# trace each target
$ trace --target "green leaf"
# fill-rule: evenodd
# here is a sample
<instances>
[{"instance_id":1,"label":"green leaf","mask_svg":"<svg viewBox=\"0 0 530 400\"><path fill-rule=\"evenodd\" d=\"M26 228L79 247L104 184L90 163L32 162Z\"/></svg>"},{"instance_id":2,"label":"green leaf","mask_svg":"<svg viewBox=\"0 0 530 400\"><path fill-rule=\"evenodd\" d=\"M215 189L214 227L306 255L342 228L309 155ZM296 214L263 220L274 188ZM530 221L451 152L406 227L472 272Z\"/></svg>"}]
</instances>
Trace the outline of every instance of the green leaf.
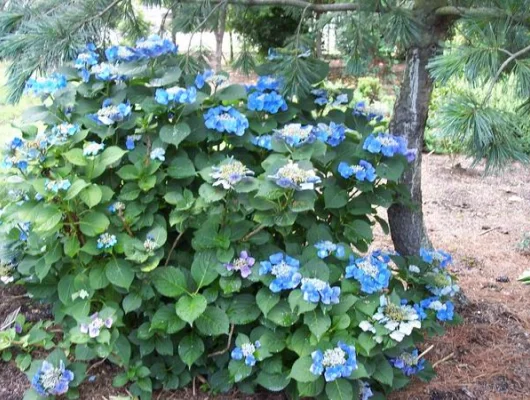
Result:
<instances>
[{"instance_id":1,"label":"green leaf","mask_svg":"<svg viewBox=\"0 0 530 400\"><path fill-rule=\"evenodd\" d=\"M182 361L190 368L196 360L197 361L203 354L205 349L204 344L202 340L198 335L192 333L182 338L178 346L178 354Z\"/></svg>"},{"instance_id":2,"label":"green leaf","mask_svg":"<svg viewBox=\"0 0 530 400\"><path fill-rule=\"evenodd\" d=\"M281 391L287 387L290 382L290 378L284 374L280 373L274 374L268 373L264 371L261 371L256 378L256 382L263 387L268 390L273 392L277 392Z\"/></svg>"},{"instance_id":3,"label":"green leaf","mask_svg":"<svg viewBox=\"0 0 530 400\"><path fill-rule=\"evenodd\" d=\"M92 208L101 202L102 196L102 192L99 186L95 184L93 184L82 190L79 197L89 208Z\"/></svg>"},{"instance_id":4,"label":"green leaf","mask_svg":"<svg viewBox=\"0 0 530 400\"><path fill-rule=\"evenodd\" d=\"M273 322L277 325L285 327L289 327L293 325L298 319L298 315L292 312L289 305L287 301L282 300L270 310L266 318Z\"/></svg>"},{"instance_id":5,"label":"green leaf","mask_svg":"<svg viewBox=\"0 0 530 400\"><path fill-rule=\"evenodd\" d=\"M325 314L319 309L304 314L304 324L308 326L311 332L320 340L322 337L328 330L331 326L331 320L329 315Z\"/></svg>"},{"instance_id":6,"label":"green leaf","mask_svg":"<svg viewBox=\"0 0 530 400\"><path fill-rule=\"evenodd\" d=\"M326 384L326 393L329 400L349 400L354 398L352 386L350 382L345 379L337 379L333 381Z\"/></svg>"},{"instance_id":7,"label":"green leaf","mask_svg":"<svg viewBox=\"0 0 530 400\"><path fill-rule=\"evenodd\" d=\"M83 150L79 148L75 148L63 153L62 152L62 156L69 162L74 165L79 166L86 166L87 164L87 160L85 156L83 154Z\"/></svg>"},{"instance_id":8,"label":"green leaf","mask_svg":"<svg viewBox=\"0 0 530 400\"><path fill-rule=\"evenodd\" d=\"M344 207L348 202L348 194L346 190L341 189L337 186L331 185L326 187L324 190L324 195L325 207L328 209L335 209Z\"/></svg>"},{"instance_id":9,"label":"green leaf","mask_svg":"<svg viewBox=\"0 0 530 400\"><path fill-rule=\"evenodd\" d=\"M394 379L393 369L389 362L385 358L381 358L377 365L376 369L372 376L373 378L382 383L391 387Z\"/></svg>"},{"instance_id":10,"label":"green leaf","mask_svg":"<svg viewBox=\"0 0 530 400\"><path fill-rule=\"evenodd\" d=\"M164 68L164 74L159 78L154 78L149 81L149 85L155 87L167 86L178 82L180 78L182 72L180 68L175 66L175 67Z\"/></svg>"},{"instance_id":11,"label":"green leaf","mask_svg":"<svg viewBox=\"0 0 530 400\"><path fill-rule=\"evenodd\" d=\"M155 348L158 354L163 355L169 356L173 356L174 351L173 347L173 343L170 337L166 336L167 337L162 337L158 336L155 340Z\"/></svg>"},{"instance_id":12,"label":"green leaf","mask_svg":"<svg viewBox=\"0 0 530 400\"><path fill-rule=\"evenodd\" d=\"M111 283L117 286L128 290L130 286L134 279L135 273L133 269L131 264L126 260L113 258L106 264L105 271L107 277L110 282Z\"/></svg>"},{"instance_id":13,"label":"green leaf","mask_svg":"<svg viewBox=\"0 0 530 400\"><path fill-rule=\"evenodd\" d=\"M316 303L312 303L307 301L303 299L303 295L302 291L297 289L292 291L291 292L288 297L289 304L293 312L299 315L315 309L319 305Z\"/></svg>"},{"instance_id":14,"label":"green leaf","mask_svg":"<svg viewBox=\"0 0 530 400\"><path fill-rule=\"evenodd\" d=\"M206 251L202 252L196 253L191 268L191 274L199 289L200 288L206 286L213 282L219 275L217 271L221 263L217 260L216 253L212 251Z\"/></svg>"},{"instance_id":15,"label":"green leaf","mask_svg":"<svg viewBox=\"0 0 530 400\"><path fill-rule=\"evenodd\" d=\"M48 232L54 230L61 221L63 217L61 210L55 205L45 204L39 209L37 214L35 217L35 226L33 229L36 233L43 232Z\"/></svg>"},{"instance_id":16,"label":"green leaf","mask_svg":"<svg viewBox=\"0 0 530 400\"><path fill-rule=\"evenodd\" d=\"M137 293L129 293L123 300L122 304L125 314L138 309L141 305L142 304L142 300L141 296Z\"/></svg>"},{"instance_id":17,"label":"green leaf","mask_svg":"<svg viewBox=\"0 0 530 400\"><path fill-rule=\"evenodd\" d=\"M173 178L178 179L184 179L195 176L196 172L193 162L189 158L185 152L180 152L177 156L173 158L167 171L168 175Z\"/></svg>"},{"instance_id":18,"label":"green leaf","mask_svg":"<svg viewBox=\"0 0 530 400\"><path fill-rule=\"evenodd\" d=\"M207 306L207 301L205 297L199 294L200 295L188 296L182 296L176 304L176 312L179 317L183 320L187 322L191 325L205 310Z\"/></svg>"},{"instance_id":19,"label":"green leaf","mask_svg":"<svg viewBox=\"0 0 530 400\"><path fill-rule=\"evenodd\" d=\"M386 159L376 166L376 170L377 176L386 179L390 181L398 181L403 173L405 168L405 164L403 160L397 157L393 157L395 158L390 158Z\"/></svg>"},{"instance_id":20,"label":"green leaf","mask_svg":"<svg viewBox=\"0 0 530 400\"><path fill-rule=\"evenodd\" d=\"M266 317L269 312L280 300L280 295L276 293L271 292L268 288L265 287L260 289L256 295L256 303L262 312Z\"/></svg>"},{"instance_id":21,"label":"green leaf","mask_svg":"<svg viewBox=\"0 0 530 400\"><path fill-rule=\"evenodd\" d=\"M241 85L237 84L233 84L226 87L217 92L216 96L219 100L224 101L233 101L247 98L247 93L245 87Z\"/></svg>"},{"instance_id":22,"label":"green leaf","mask_svg":"<svg viewBox=\"0 0 530 400\"><path fill-rule=\"evenodd\" d=\"M115 146L111 146L107 148L103 151L103 152L99 157L99 163L106 167L115 163L121 159L127 152L119 147Z\"/></svg>"},{"instance_id":23,"label":"green leaf","mask_svg":"<svg viewBox=\"0 0 530 400\"><path fill-rule=\"evenodd\" d=\"M306 383L316 381L320 376L313 374L310 370L312 363L312 357L308 356L298 358L293 365L289 376L294 379L298 382Z\"/></svg>"},{"instance_id":24,"label":"green leaf","mask_svg":"<svg viewBox=\"0 0 530 400\"><path fill-rule=\"evenodd\" d=\"M204 312L195 322L195 324L200 333L207 336L217 336L225 334L228 334L229 328L229 319L225 312L219 308L212 306L208 306Z\"/></svg>"},{"instance_id":25,"label":"green leaf","mask_svg":"<svg viewBox=\"0 0 530 400\"><path fill-rule=\"evenodd\" d=\"M109 219L103 213L92 211L90 211L84 214L79 223L79 226L82 233L88 236L92 237L102 233L106 231L110 224Z\"/></svg>"},{"instance_id":26,"label":"green leaf","mask_svg":"<svg viewBox=\"0 0 530 400\"><path fill-rule=\"evenodd\" d=\"M152 276L154 287L163 295L169 297L177 297L187 292L187 286L186 279L184 275L179 269L172 267L162 267L155 270Z\"/></svg>"},{"instance_id":27,"label":"green leaf","mask_svg":"<svg viewBox=\"0 0 530 400\"><path fill-rule=\"evenodd\" d=\"M199 188L199 195L203 198L206 203L212 203L220 200L224 198L227 192L223 189L218 187L214 187L208 183L203 183Z\"/></svg>"},{"instance_id":28,"label":"green leaf","mask_svg":"<svg viewBox=\"0 0 530 400\"><path fill-rule=\"evenodd\" d=\"M252 371L252 367L245 364L245 362L241 360L235 360L231 359L229 363L228 368L230 375L235 382L239 382L251 375Z\"/></svg>"},{"instance_id":29,"label":"green leaf","mask_svg":"<svg viewBox=\"0 0 530 400\"><path fill-rule=\"evenodd\" d=\"M66 196L63 198L66 200L71 200L77 196L82 190L88 186L90 184L81 179L76 179L72 184L68 190Z\"/></svg>"},{"instance_id":30,"label":"green leaf","mask_svg":"<svg viewBox=\"0 0 530 400\"><path fill-rule=\"evenodd\" d=\"M231 323L235 325L245 325L257 320L261 313L260 308L257 306L255 296L248 294L241 294L243 295L238 295L233 298L229 307L227 310L227 314Z\"/></svg>"},{"instance_id":31,"label":"green leaf","mask_svg":"<svg viewBox=\"0 0 530 400\"><path fill-rule=\"evenodd\" d=\"M178 148L179 144L189 136L191 132L189 125L183 122L173 125L165 125L161 128L160 133L160 138L163 142L171 144Z\"/></svg>"},{"instance_id":32,"label":"green leaf","mask_svg":"<svg viewBox=\"0 0 530 400\"><path fill-rule=\"evenodd\" d=\"M107 277L106 278L105 268L101 266L95 266L90 269L89 278L89 282L90 286L93 290L97 290L102 289L109 285L109 281Z\"/></svg>"}]
</instances>

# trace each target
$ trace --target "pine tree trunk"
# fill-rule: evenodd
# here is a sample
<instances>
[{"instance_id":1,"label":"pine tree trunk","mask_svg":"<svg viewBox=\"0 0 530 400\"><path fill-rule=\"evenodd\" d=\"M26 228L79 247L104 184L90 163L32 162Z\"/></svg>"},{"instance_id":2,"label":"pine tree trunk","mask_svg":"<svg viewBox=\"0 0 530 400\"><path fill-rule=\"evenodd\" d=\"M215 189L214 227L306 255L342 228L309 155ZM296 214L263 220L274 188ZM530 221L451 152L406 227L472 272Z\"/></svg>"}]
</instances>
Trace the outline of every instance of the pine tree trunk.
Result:
<instances>
[{"instance_id":1,"label":"pine tree trunk","mask_svg":"<svg viewBox=\"0 0 530 400\"><path fill-rule=\"evenodd\" d=\"M223 40L225 31L227 14L227 6L226 4L221 7L219 14L219 18L217 24L217 28L215 31L216 46L215 57L215 70L219 72L222 68L223 48Z\"/></svg>"},{"instance_id":2,"label":"pine tree trunk","mask_svg":"<svg viewBox=\"0 0 530 400\"><path fill-rule=\"evenodd\" d=\"M428 61L432 54L432 50L430 46L426 48L416 47L409 49L406 61L406 67L398 99L395 105L393 118L390 124L390 133L401 136L408 140L409 148L418 149L417 158L402 178L402 182L408 187L412 200L418 207L414 209L401 205L393 205L388 211L388 217L395 249L401 254L405 255L418 254L420 248L429 245L429 241L423 217L422 207L421 174L421 167L424 130L428 116L428 110L433 87L433 83L426 68Z\"/></svg>"},{"instance_id":3,"label":"pine tree trunk","mask_svg":"<svg viewBox=\"0 0 530 400\"><path fill-rule=\"evenodd\" d=\"M430 1L416 0L416 4L419 8L419 14L428 15L424 20L426 29L422 39L422 43L408 49L406 59L406 67L403 78L398 99L395 105L393 118L390 124L390 133L405 137L408 141L409 148L417 149L417 158L403 176L402 181L406 186L416 207L412 208L397 204L390 207L388 211L388 216L392 239L396 250L403 255L409 255L418 254L421 247L431 247L424 221L422 207L421 172L423 141L433 86L433 82L427 69L428 60L440 50L439 43L446 38L450 24L450 20L434 19L428 8L444 3L444 0Z\"/></svg>"}]
</instances>

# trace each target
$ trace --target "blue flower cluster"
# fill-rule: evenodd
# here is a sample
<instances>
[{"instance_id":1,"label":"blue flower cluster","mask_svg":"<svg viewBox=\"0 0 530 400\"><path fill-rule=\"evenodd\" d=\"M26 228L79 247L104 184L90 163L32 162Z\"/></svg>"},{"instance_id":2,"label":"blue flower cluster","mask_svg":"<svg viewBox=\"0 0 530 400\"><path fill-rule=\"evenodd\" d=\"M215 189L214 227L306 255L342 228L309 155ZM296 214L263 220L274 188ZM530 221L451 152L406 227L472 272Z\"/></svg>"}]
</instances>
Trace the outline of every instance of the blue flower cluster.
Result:
<instances>
[{"instance_id":1,"label":"blue flower cluster","mask_svg":"<svg viewBox=\"0 0 530 400\"><path fill-rule=\"evenodd\" d=\"M275 91L267 92L263 92L255 91L248 96L247 105L247 109L254 111L264 111L271 114L275 114L279 111L287 111L287 105L283 97Z\"/></svg>"},{"instance_id":2,"label":"blue flower cluster","mask_svg":"<svg viewBox=\"0 0 530 400\"><path fill-rule=\"evenodd\" d=\"M132 108L129 102L123 103L116 105L113 104L111 99L105 99L100 110L98 110L97 114L89 114L88 117L95 121L99 124L106 125L111 125L116 122L120 122L122 121L131 114Z\"/></svg>"},{"instance_id":3,"label":"blue flower cluster","mask_svg":"<svg viewBox=\"0 0 530 400\"><path fill-rule=\"evenodd\" d=\"M205 126L210 129L223 133L224 132L234 134L238 136L243 136L246 130L249 126L249 122L245 115L244 115L234 108L230 106L219 106L209 109L205 115L204 113Z\"/></svg>"},{"instance_id":4,"label":"blue flower cluster","mask_svg":"<svg viewBox=\"0 0 530 400\"><path fill-rule=\"evenodd\" d=\"M150 159L153 160L157 160L162 162L165 161L165 151L163 148L159 147L152 149L150 153Z\"/></svg>"},{"instance_id":5,"label":"blue flower cluster","mask_svg":"<svg viewBox=\"0 0 530 400\"><path fill-rule=\"evenodd\" d=\"M45 189L46 191L50 191L54 193L58 193L60 189L65 191L69 189L71 185L70 181L67 179L56 180L52 180L46 179L45 182Z\"/></svg>"},{"instance_id":6,"label":"blue flower cluster","mask_svg":"<svg viewBox=\"0 0 530 400\"><path fill-rule=\"evenodd\" d=\"M348 95L344 93L340 94L334 99L333 98L329 99L329 95L327 90L323 89L314 89L310 92L316 97L314 103L320 106L325 106L326 104L330 104L333 106L338 106L343 105L348 103Z\"/></svg>"},{"instance_id":7,"label":"blue flower cluster","mask_svg":"<svg viewBox=\"0 0 530 400\"><path fill-rule=\"evenodd\" d=\"M345 140L346 136L346 127L342 124L337 124L334 122L330 122L329 126L323 123L319 123L314 130L314 133L317 139L333 147L337 146Z\"/></svg>"},{"instance_id":8,"label":"blue flower cluster","mask_svg":"<svg viewBox=\"0 0 530 400\"><path fill-rule=\"evenodd\" d=\"M337 258L342 258L345 254L345 249L343 245L338 245L326 240L327 241L321 241L317 242L314 246L317 250L317 254L319 258L324 259L334 253Z\"/></svg>"},{"instance_id":9,"label":"blue flower cluster","mask_svg":"<svg viewBox=\"0 0 530 400\"><path fill-rule=\"evenodd\" d=\"M319 279L313 278L302 278L301 283L301 290L303 293L303 299L308 302L313 303L317 303L321 302L326 305L339 303L339 298L341 291L340 287L330 287L329 283Z\"/></svg>"},{"instance_id":10,"label":"blue flower cluster","mask_svg":"<svg viewBox=\"0 0 530 400\"><path fill-rule=\"evenodd\" d=\"M46 96L54 93L58 90L67 87L67 81L66 76L56 73L48 77L31 78L26 82L25 91L37 95Z\"/></svg>"},{"instance_id":11,"label":"blue flower cluster","mask_svg":"<svg viewBox=\"0 0 530 400\"><path fill-rule=\"evenodd\" d=\"M352 258L349 265L346 268L346 278L353 278L361 284L361 291L370 294L380 291L388 287L391 275L391 271L389 269L387 264L377 257L373 255L357 259Z\"/></svg>"},{"instance_id":12,"label":"blue flower cluster","mask_svg":"<svg viewBox=\"0 0 530 400\"><path fill-rule=\"evenodd\" d=\"M103 143L91 142L86 142L83 148L83 155L86 157L91 157L96 156L99 152L103 150L105 146Z\"/></svg>"},{"instance_id":13,"label":"blue flower cluster","mask_svg":"<svg viewBox=\"0 0 530 400\"><path fill-rule=\"evenodd\" d=\"M96 48L94 44L90 43L86 45L85 50L78 55L73 66L80 71L80 74L84 82L88 82L90 77L89 69L93 66L98 65L99 55L95 52Z\"/></svg>"},{"instance_id":14,"label":"blue flower cluster","mask_svg":"<svg viewBox=\"0 0 530 400\"><path fill-rule=\"evenodd\" d=\"M318 349L311 354L312 360L312 364L310 368L310 372L315 375L322 375L323 373L326 382L331 382L340 378L348 378L358 367L356 359L356 355L355 348L339 341L336 348L325 350L325 353Z\"/></svg>"},{"instance_id":15,"label":"blue flower cluster","mask_svg":"<svg viewBox=\"0 0 530 400\"><path fill-rule=\"evenodd\" d=\"M261 346L261 343L259 341L255 341L253 345L251 342L245 343L240 346L234 348L231 353L231 358L238 361L244 359L247 366L253 366L256 364L258 356L258 350Z\"/></svg>"},{"instance_id":16,"label":"blue flower cluster","mask_svg":"<svg viewBox=\"0 0 530 400\"><path fill-rule=\"evenodd\" d=\"M111 248L115 245L117 244L117 240L116 236L108 233L104 233L99 236L99 237L97 241L97 248L100 249L107 249Z\"/></svg>"},{"instance_id":17,"label":"blue flower cluster","mask_svg":"<svg viewBox=\"0 0 530 400\"><path fill-rule=\"evenodd\" d=\"M71 124L64 121L62 124L52 127L51 134L48 138L51 145L64 143L72 136L78 133L80 129L79 125L75 124Z\"/></svg>"},{"instance_id":18,"label":"blue flower cluster","mask_svg":"<svg viewBox=\"0 0 530 400\"><path fill-rule=\"evenodd\" d=\"M274 129L275 137L284 141L290 146L295 147L299 147L307 143L312 143L315 141L316 137L313 131L313 127L308 125L309 126L303 126L298 123L291 123L284 126L280 129Z\"/></svg>"},{"instance_id":19,"label":"blue flower cluster","mask_svg":"<svg viewBox=\"0 0 530 400\"><path fill-rule=\"evenodd\" d=\"M321 179L318 177L313 169L306 170L301 168L297 163L293 163L293 161L289 160L288 164L278 169L276 174L268 176L268 178L274 180L277 185L283 188L298 190L313 190L316 183L320 183Z\"/></svg>"},{"instance_id":20,"label":"blue flower cluster","mask_svg":"<svg viewBox=\"0 0 530 400\"><path fill-rule=\"evenodd\" d=\"M156 90L155 97L156 102L160 104L167 105L170 103L189 104L194 103L196 100L197 91L195 87L193 86L186 89L179 87L174 87L167 89L160 88Z\"/></svg>"},{"instance_id":21,"label":"blue flower cluster","mask_svg":"<svg viewBox=\"0 0 530 400\"><path fill-rule=\"evenodd\" d=\"M377 134L372 134L367 137L363 145L363 149L371 153L376 154L380 153L388 157L392 157L397 154L405 156L410 163L416 158L417 150L407 148L407 141L405 138L385 133L379 133Z\"/></svg>"},{"instance_id":22,"label":"blue flower cluster","mask_svg":"<svg viewBox=\"0 0 530 400\"><path fill-rule=\"evenodd\" d=\"M347 179L353 176L359 181L363 181L374 182L377 176L375 169L372 164L364 160L361 160L358 165L350 165L344 162L341 162L338 167L338 171L343 178Z\"/></svg>"},{"instance_id":23,"label":"blue flower cluster","mask_svg":"<svg viewBox=\"0 0 530 400\"><path fill-rule=\"evenodd\" d=\"M126 138L126 146L127 150L134 150L136 146L136 142L142 139L142 136L140 135L128 135Z\"/></svg>"},{"instance_id":24,"label":"blue flower cluster","mask_svg":"<svg viewBox=\"0 0 530 400\"><path fill-rule=\"evenodd\" d=\"M70 382L74 381L74 376L73 372L65 368L63 361L60 361L59 366L55 367L49 362L45 360L32 378L32 386L39 395L43 397L56 396L64 394L68 391Z\"/></svg>"},{"instance_id":25,"label":"blue flower cluster","mask_svg":"<svg viewBox=\"0 0 530 400\"><path fill-rule=\"evenodd\" d=\"M126 80L127 76L119 73L116 65L107 63L102 63L92 67L91 73L95 75L96 79L103 81L113 81Z\"/></svg>"},{"instance_id":26,"label":"blue flower cluster","mask_svg":"<svg viewBox=\"0 0 530 400\"><path fill-rule=\"evenodd\" d=\"M249 169L242 163L232 157L219 165L212 167L212 172L210 175L215 181L211 186L222 186L226 190L233 189L236 184L242 181L247 180L250 176L255 175L253 171Z\"/></svg>"},{"instance_id":27,"label":"blue flower cluster","mask_svg":"<svg viewBox=\"0 0 530 400\"><path fill-rule=\"evenodd\" d=\"M410 352L404 352L398 357L393 358L389 358L390 363L396 368L401 370L404 374L404 375L409 377L414 375L422 371L425 367L425 360L422 358L418 358L419 353L418 349L414 349Z\"/></svg>"},{"instance_id":28,"label":"blue flower cluster","mask_svg":"<svg viewBox=\"0 0 530 400\"><path fill-rule=\"evenodd\" d=\"M267 150L272 150L272 135L262 135L258 137L252 137L251 142L253 144L256 146L263 148Z\"/></svg>"},{"instance_id":29,"label":"blue flower cluster","mask_svg":"<svg viewBox=\"0 0 530 400\"><path fill-rule=\"evenodd\" d=\"M197 74L196 78L195 79L195 85L198 89L202 89L207 82L214 77L215 73L213 70L206 70L201 74Z\"/></svg>"},{"instance_id":30,"label":"blue flower cluster","mask_svg":"<svg viewBox=\"0 0 530 400\"><path fill-rule=\"evenodd\" d=\"M277 91L277 92L281 90L283 86L283 81L278 77L270 75L265 75L267 76L260 76L257 81L255 88L259 91L267 91L265 90Z\"/></svg>"},{"instance_id":31,"label":"blue flower cluster","mask_svg":"<svg viewBox=\"0 0 530 400\"><path fill-rule=\"evenodd\" d=\"M422 300L419 305L415 305L415 308L420 316L421 320L426 318L425 310L435 310L437 319L441 321L452 321L454 317L454 304L450 301L443 303L439 297L433 297Z\"/></svg>"},{"instance_id":32,"label":"blue flower cluster","mask_svg":"<svg viewBox=\"0 0 530 400\"><path fill-rule=\"evenodd\" d=\"M261 261L260 264L259 275L265 275L269 274L275 277L270 284L269 288L272 292L276 293L283 290L294 289L300 284L302 277L299 271L300 264L298 260L279 252L270 256L268 261Z\"/></svg>"},{"instance_id":33,"label":"blue flower cluster","mask_svg":"<svg viewBox=\"0 0 530 400\"><path fill-rule=\"evenodd\" d=\"M420 251L420 256L424 262L428 263L440 268L445 268L452 263L452 258L450 254L442 250L433 250L421 248Z\"/></svg>"},{"instance_id":34,"label":"blue flower cluster","mask_svg":"<svg viewBox=\"0 0 530 400\"><path fill-rule=\"evenodd\" d=\"M124 62L129 62L153 58L168 54L173 54L177 53L178 48L173 42L167 39L164 39L157 35L152 35L147 38L138 40L134 48L126 46L113 46L105 50L106 58L111 62L123 61Z\"/></svg>"},{"instance_id":35,"label":"blue flower cluster","mask_svg":"<svg viewBox=\"0 0 530 400\"><path fill-rule=\"evenodd\" d=\"M353 115L363 117L370 121L373 120L379 122L383 120L384 116L382 112L372 107L368 107L365 101L359 101L355 106L353 111Z\"/></svg>"}]
</instances>

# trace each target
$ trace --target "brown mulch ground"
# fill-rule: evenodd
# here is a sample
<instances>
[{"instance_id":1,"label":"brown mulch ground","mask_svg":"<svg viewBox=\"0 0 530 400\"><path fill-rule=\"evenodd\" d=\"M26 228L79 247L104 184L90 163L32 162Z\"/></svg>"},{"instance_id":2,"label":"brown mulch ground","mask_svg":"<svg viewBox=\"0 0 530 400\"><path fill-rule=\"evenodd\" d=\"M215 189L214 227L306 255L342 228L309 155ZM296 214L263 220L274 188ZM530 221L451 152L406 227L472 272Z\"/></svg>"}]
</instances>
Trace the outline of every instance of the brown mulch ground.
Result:
<instances>
[{"instance_id":1,"label":"brown mulch ground","mask_svg":"<svg viewBox=\"0 0 530 400\"><path fill-rule=\"evenodd\" d=\"M463 325L449 329L445 336L431 340L424 346L435 345L426 357L433 363L446 359L436 366L437 377L428 384L415 382L405 390L391 395L391 400L505 400L530 398L530 286L524 286L515 280L526 269L530 269L530 257L517 250L517 246L525 232L530 232L530 169L514 164L503 175L483 177L479 171L467 169L469 162L460 158L456 168L450 168L450 160L447 156L425 155L423 165L424 212L430 236L435 246L451 252L455 259L454 272L458 274L468 302L462 306ZM28 383L25 377L13 364L0 363L0 400L21 400ZM36 320L47 316L47 310L34 306L21 296L20 288L0 291L0 320L19 306L29 319ZM107 400L110 395L118 395L120 391L111 387L113 368L106 365L95 370L96 380L92 383L85 383L82 388L82 400ZM159 400L192 398L194 391L190 390L160 395ZM252 397L236 394L215 399L283 399L281 395L260 395ZM379 245L389 244L387 237L378 236ZM200 394L197 398L206 399L207 394Z\"/></svg>"}]
</instances>

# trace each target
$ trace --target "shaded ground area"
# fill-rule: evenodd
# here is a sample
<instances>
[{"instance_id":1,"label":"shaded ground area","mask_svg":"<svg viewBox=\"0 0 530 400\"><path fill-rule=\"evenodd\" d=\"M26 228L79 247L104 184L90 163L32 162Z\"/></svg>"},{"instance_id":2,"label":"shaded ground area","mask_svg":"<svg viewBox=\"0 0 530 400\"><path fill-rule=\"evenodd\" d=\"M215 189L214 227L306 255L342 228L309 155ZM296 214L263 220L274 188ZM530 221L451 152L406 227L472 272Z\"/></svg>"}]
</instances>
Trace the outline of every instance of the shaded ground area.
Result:
<instances>
[{"instance_id":1,"label":"shaded ground area","mask_svg":"<svg viewBox=\"0 0 530 400\"><path fill-rule=\"evenodd\" d=\"M424 209L431 239L436 247L452 252L456 261L453 270L460 276L460 283L467 297L460 311L464 318L464 324L448 330L447 335L429 340L424 347L435 345L426 357L436 365L438 376L427 385L416 381L406 390L390 396L391 400L465 400L528 399L530 391L530 289L515 280L524 270L530 268L530 257L516 249L524 234L530 231L530 169L517 165L511 166L503 175L482 177L479 171L466 169L469 163L462 158L456 168L450 169L451 162L447 156L425 155L423 169ZM93 370L96 379L94 383L87 383L81 388L83 400L103 400L114 394L126 394L111 386L113 367L105 365ZM0 366L0 400L20 400L27 385L26 377L11 363ZM13 288L0 293L0 319L19 306L28 318L35 320L46 316L46 310L32 306L19 290ZM194 392L191 388L184 392L155 394L154 399L165 400L191 398ZM236 393L229 396L222 396L215 399L283 399L282 395L259 395L251 397ZM377 237L379 245L390 245L388 237L381 234ZM200 399L213 398L200 392L197 386L196 391Z\"/></svg>"}]
</instances>

